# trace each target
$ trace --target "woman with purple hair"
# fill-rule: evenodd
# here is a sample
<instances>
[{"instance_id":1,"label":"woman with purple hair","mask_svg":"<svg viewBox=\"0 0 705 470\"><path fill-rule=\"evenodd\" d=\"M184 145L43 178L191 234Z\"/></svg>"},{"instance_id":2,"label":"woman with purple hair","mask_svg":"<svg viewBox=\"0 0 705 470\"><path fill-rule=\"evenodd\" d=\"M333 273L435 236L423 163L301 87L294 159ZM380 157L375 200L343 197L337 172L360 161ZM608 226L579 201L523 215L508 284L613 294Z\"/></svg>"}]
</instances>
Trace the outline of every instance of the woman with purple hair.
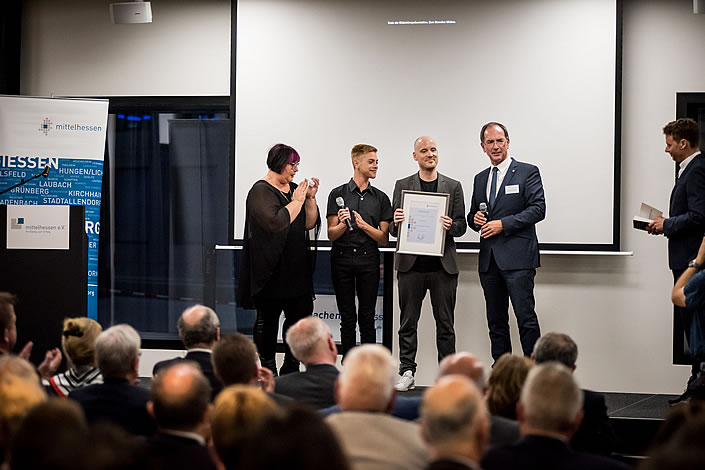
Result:
<instances>
[{"instance_id":1,"label":"woman with purple hair","mask_svg":"<svg viewBox=\"0 0 705 470\"><path fill-rule=\"evenodd\" d=\"M267 159L268 172L262 179L257 181L247 195L243 253L237 296L238 305L245 308L256 308L257 314L254 331L254 341L258 348L262 365L277 375L275 355L280 314L284 311L283 337L289 327L313 311L313 282L312 278L314 258L309 241L309 231L314 228L316 239L320 228L320 219L316 199L319 182L317 178L305 179L298 185L292 181L298 170L300 157L296 150L284 144L278 144L270 148ZM281 371L281 375L299 370L299 364L285 343L285 358Z\"/></svg>"}]
</instances>

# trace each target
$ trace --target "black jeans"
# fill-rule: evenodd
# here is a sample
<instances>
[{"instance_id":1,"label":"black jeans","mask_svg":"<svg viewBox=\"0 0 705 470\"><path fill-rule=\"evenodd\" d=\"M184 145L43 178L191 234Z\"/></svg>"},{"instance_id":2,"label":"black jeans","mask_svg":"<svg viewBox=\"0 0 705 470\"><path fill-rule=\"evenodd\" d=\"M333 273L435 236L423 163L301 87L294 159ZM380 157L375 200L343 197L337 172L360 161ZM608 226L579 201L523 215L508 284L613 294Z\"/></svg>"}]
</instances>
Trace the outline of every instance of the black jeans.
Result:
<instances>
[{"instance_id":1,"label":"black jeans","mask_svg":"<svg viewBox=\"0 0 705 470\"><path fill-rule=\"evenodd\" d=\"M341 318L341 353L344 357L349 350L356 345L356 324L359 324L361 343L376 343L376 333L374 316L380 277L380 258L378 250L335 249L334 247L331 251L331 270L333 286L336 297L336 301ZM358 301L358 310L356 313L355 300L356 293Z\"/></svg>"},{"instance_id":2,"label":"black jeans","mask_svg":"<svg viewBox=\"0 0 705 470\"><path fill-rule=\"evenodd\" d=\"M422 303L427 291L430 291L431 304L436 326L436 343L439 362L445 357L455 352L454 311L458 278L458 274L450 274L442 270L433 272L417 272L413 271L397 273L399 294L400 316L399 340L400 358L400 376L409 369L415 374L417 365L415 361L417 349L417 328L421 313Z\"/></svg>"},{"instance_id":3,"label":"black jeans","mask_svg":"<svg viewBox=\"0 0 705 470\"><path fill-rule=\"evenodd\" d=\"M283 310L285 317L283 327L282 338L285 338L287 330L300 319L312 314L313 308L313 302L310 293L299 297L278 299L265 296L256 296L255 301L257 315L254 330L254 341L257 346L262 366L268 368L277 376L276 362L275 358L280 316ZM285 352L284 363L280 371L281 375L299 371L299 361L294 358L288 345L284 340Z\"/></svg>"}]
</instances>

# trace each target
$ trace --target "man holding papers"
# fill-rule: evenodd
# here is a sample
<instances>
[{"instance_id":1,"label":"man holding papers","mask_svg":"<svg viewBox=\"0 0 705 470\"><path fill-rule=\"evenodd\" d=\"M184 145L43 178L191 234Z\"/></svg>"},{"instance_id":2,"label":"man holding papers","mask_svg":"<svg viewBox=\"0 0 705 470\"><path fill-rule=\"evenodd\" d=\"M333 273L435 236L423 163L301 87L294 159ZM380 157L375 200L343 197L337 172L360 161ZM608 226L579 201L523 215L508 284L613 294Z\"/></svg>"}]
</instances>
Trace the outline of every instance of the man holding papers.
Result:
<instances>
[{"instance_id":1,"label":"man holding papers","mask_svg":"<svg viewBox=\"0 0 705 470\"><path fill-rule=\"evenodd\" d=\"M438 151L433 138L423 136L415 140L413 158L418 163L419 171L396 182L393 194L394 222L390 229L391 235L398 238L402 223L407 223L408 216L402 208L402 190L409 190L449 194L447 214L440 217L440 223L446 232L443 256L417 255L396 253L396 262L400 309L399 347L400 351L400 379L396 386L397 391L405 391L414 387L414 376L416 371L417 329L422 303L427 291L430 291L431 302L436 325L436 338L439 361L446 356L455 353L454 313L458 275L457 258L454 239L463 235L467 228L464 216L464 198L461 183L437 172Z\"/></svg>"},{"instance_id":2,"label":"man holding papers","mask_svg":"<svg viewBox=\"0 0 705 470\"><path fill-rule=\"evenodd\" d=\"M705 231L705 157L698 151L700 131L696 122L688 118L682 118L668 123L663 129L666 145L665 150L678 165L678 172L676 182L671 193L668 218L656 217L647 227L648 232L655 235L664 234L668 239L668 253L669 267L672 271L675 282L687 268L689 262L695 258ZM674 305L674 314L679 318L685 332L686 338L690 338L690 328L692 316L686 309ZM689 382L693 380L699 371L699 359L693 358L693 370ZM687 389L674 403L687 399L689 397Z\"/></svg>"},{"instance_id":3,"label":"man holding papers","mask_svg":"<svg viewBox=\"0 0 705 470\"><path fill-rule=\"evenodd\" d=\"M475 176L471 207L467 218L471 228L480 232L480 253L478 262L479 274L485 297L492 356L495 361L503 354L512 351L508 319L508 307L510 298L516 315L524 356L530 356L533 351L534 344L540 336L539 322L535 311L534 282L536 268L540 266L538 242L534 225L545 218L545 203L543 186L538 168L533 165L520 162L508 157L509 141L508 131L504 125L496 122L490 122L483 126L480 133L481 147L490 159L490 168L484 170Z\"/></svg>"}]
</instances>

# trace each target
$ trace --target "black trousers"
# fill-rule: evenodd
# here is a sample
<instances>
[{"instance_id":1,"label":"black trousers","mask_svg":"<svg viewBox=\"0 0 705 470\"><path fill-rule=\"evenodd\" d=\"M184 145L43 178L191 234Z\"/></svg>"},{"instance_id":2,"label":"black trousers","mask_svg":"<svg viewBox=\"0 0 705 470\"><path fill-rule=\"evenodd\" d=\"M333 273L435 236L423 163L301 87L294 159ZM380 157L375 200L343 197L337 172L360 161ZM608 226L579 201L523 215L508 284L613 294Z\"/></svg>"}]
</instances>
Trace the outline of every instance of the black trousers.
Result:
<instances>
[{"instance_id":1,"label":"black trousers","mask_svg":"<svg viewBox=\"0 0 705 470\"><path fill-rule=\"evenodd\" d=\"M400 351L400 376L409 369L415 374L417 365L415 361L417 349L417 329L423 300L429 290L436 327L436 338L438 357L438 361L455 352L454 311L458 278L458 274L449 274L443 270L431 272L417 272L413 271L397 273L400 309L399 347Z\"/></svg>"},{"instance_id":2,"label":"black trousers","mask_svg":"<svg viewBox=\"0 0 705 470\"><path fill-rule=\"evenodd\" d=\"M376 343L375 312L380 276L380 258L378 250L337 249L333 248L331 252L331 264L332 282L336 297L336 302L341 318L341 352L344 357L356 344L356 325L359 324L361 343ZM356 294L358 302L357 313L355 302Z\"/></svg>"},{"instance_id":3,"label":"black trousers","mask_svg":"<svg viewBox=\"0 0 705 470\"><path fill-rule=\"evenodd\" d=\"M534 285L535 269L505 270L499 269L492 255L487 273L479 273L486 303L486 312L491 344L491 353L495 362L503 353L512 353L509 325L508 309L510 298L517 320L523 353L526 357L532 354L535 343L540 336L540 327L535 310Z\"/></svg>"},{"instance_id":4,"label":"black trousers","mask_svg":"<svg viewBox=\"0 0 705 470\"><path fill-rule=\"evenodd\" d=\"M674 316L678 317L682 326L685 337L685 342L689 349L689 345L691 330L691 326L693 319L693 315L687 308L674 305ZM690 350L692 362L691 360L691 375L688 380L689 384L695 379L700 371L700 365L701 361L705 361L705 358L695 357ZM674 285L683 273L686 270L672 270L674 281Z\"/></svg>"},{"instance_id":5,"label":"black trousers","mask_svg":"<svg viewBox=\"0 0 705 470\"><path fill-rule=\"evenodd\" d=\"M300 319L311 315L313 311L313 300L310 293L302 296L291 298L273 298L266 296L256 296L255 303L257 314L254 330L254 341L257 346L262 366L268 368L277 376L276 362L275 358L279 327L279 321L282 311L286 317L283 326L282 338L285 338L287 330ZM288 345L284 340L285 352L284 363L280 371L281 375L299 371L299 361L294 358Z\"/></svg>"}]
</instances>

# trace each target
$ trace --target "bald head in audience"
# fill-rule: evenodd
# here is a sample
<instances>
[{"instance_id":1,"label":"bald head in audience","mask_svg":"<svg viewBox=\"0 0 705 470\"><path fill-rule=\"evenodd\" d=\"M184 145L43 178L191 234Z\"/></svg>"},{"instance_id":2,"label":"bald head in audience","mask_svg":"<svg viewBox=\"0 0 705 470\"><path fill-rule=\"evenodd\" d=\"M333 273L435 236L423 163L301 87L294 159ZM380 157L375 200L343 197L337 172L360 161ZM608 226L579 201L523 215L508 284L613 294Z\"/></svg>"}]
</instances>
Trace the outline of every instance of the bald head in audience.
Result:
<instances>
[{"instance_id":1,"label":"bald head in audience","mask_svg":"<svg viewBox=\"0 0 705 470\"><path fill-rule=\"evenodd\" d=\"M542 435L566 441L570 439L580 425L583 415L583 394L575 380L570 369L556 361L534 366L529 373L521 393L520 401L517 410L517 414L522 434Z\"/></svg>"},{"instance_id":2,"label":"bald head in audience","mask_svg":"<svg viewBox=\"0 0 705 470\"><path fill-rule=\"evenodd\" d=\"M466 352L458 352L445 357L439 364L439 378L449 375L461 375L473 381L477 387L481 390L485 388L484 368L483 364L473 354Z\"/></svg>"},{"instance_id":3,"label":"bald head in audience","mask_svg":"<svg viewBox=\"0 0 705 470\"><path fill-rule=\"evenodd\" d=\"M286 334L286 341L290 348L294 357L307 366L311 364L335 364L337 359L337 348L329 328L325 322L319 318L311 316L302 319L289 328Z\"/></svg>"},{"instance_id":4,"label":"bald head in audience","mask_svg":"<svg viewBox=\"0 0 705 470\"><path fill-rule=\"evenodd\" d=\"M151 400L147 405L148 411L154 418L160 429L165 430L193 432L200 434L205 438L209 436L210 385L197 364L189 361L182 361L163 369L155 376L151 388Z\"/></svg>"},{"instance_id":5,"label":"bald head in audience","mask_svg":"<svg viewBox=\"0 0 705 470\"><path fill-rule=\"evenodd\" d=\"M475 384L465 376L451 374L440 378L433 387L426 392L423 399L421 417L422 432L431 449L431 455L434 460L458 457L471 460L476 463L480 461L487 448L489 440L489 425L488 414L481 392Z\"/></svg>"},{"instance_id":6,"label":"bald head in audience","mask_svg":"<svg viewBox=\"0 0 705 470\"><path fill-rule=\"evenodd\" d=\"M220 322L215 312L210 308L203 305L194 305L183 312L178 321L177 327L179 336L187 349L199 348L212 349L213 345L220 339Z\"/></svg>"},{"instance_id":7,"label":"bald head in audience","mask_svg":"<svg viewBox=\"0 0 705 470\"><path fill-rule=\"evenodd\" d=\"M393 407L396 394L394 388L397 378L397 365L388 349L383 346L375 344L365 344L352 349L346 357L344 370L337 379L335 393L337 403L342 411L360 411L389 412Z\"/></svg>"}]
</instances>

